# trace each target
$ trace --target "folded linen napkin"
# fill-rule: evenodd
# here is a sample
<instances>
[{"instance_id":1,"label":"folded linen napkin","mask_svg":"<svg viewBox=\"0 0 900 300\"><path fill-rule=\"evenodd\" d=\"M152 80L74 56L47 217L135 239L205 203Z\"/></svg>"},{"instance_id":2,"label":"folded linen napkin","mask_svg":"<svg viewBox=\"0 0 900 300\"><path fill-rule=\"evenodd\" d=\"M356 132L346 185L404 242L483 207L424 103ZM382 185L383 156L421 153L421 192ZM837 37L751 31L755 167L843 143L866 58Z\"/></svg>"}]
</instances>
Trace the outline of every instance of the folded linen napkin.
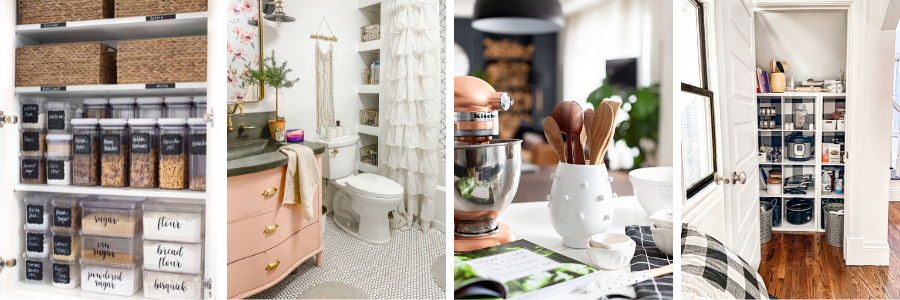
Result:
<instances>
[{"instance_id":1,"label":"folded linen napkin","mask_svg":"<svg viewBox=\"0 0 900 300\"><path fill-rule=\"evenodd\" d=\"M313 217L313 207L315 192L318 187L319 177L318 165L313 151L308 147L301 144L291 144L280 148L279 150L288 156L288 160L287 170L285 178L285 187L283 200L283 204L300 204L304 218L310 221Z\"/></svg>"}]
</instances>

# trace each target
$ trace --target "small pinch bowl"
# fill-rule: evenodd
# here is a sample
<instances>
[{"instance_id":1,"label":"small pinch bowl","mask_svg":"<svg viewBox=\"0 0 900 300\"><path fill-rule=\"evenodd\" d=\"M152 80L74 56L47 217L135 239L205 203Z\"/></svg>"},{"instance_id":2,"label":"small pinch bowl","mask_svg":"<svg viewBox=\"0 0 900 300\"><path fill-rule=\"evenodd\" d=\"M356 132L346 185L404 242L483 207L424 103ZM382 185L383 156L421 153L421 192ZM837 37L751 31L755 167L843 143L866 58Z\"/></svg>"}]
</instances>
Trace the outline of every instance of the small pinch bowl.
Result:
<instances>
[{"instance_id":1,"label":"small pinch bowl","mask_svg":"<svg viewBox=\"0 0 900 300\"><path fill-rule=\"evenodd\" d=\"M662 228L651 222L651 230L654 242L659 250L668 255L673 255L674 241L674 233L673 229L669 228Z\"/></svg>"},{"instance_id":2,"label":"small pinch bowl","mask_svg":"<svg viewBox=\"0 0 900 300\"><path fill-rule=\"evenodd\" d=\"M589 237L587 241L587 246L586 250L593 265L601 269L608 270L614 270L622 268L630 264L630 261L634 256L636 245L633 241L629 245L610 249L604 248L599 248L590 246L590 242L591 238ZM622 234L610 233L603 233L608 234L620 235Z\"/></svg>"}]
</instances>

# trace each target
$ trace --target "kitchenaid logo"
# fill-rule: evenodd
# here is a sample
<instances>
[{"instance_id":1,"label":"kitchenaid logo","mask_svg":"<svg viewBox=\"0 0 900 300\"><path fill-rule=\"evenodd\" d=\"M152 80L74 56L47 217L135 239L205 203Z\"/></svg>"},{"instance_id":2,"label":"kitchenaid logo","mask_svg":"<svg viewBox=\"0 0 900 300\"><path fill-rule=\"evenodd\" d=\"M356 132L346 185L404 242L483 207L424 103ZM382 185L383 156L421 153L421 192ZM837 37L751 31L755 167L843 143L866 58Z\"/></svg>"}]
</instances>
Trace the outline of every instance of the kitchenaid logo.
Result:
<instances>
[{"instance_id":1,"label":"kitchenaid logo","mask_svg":"<svg viewBox=\"0 0 900 300\"><path fill-rule=\"evenodd\" d=\"M476 120L491 120L496 116L492 113L488 112L477 112L473 114L473 115Z\"/></svg>"},{"instance_id":2,"label":"kitchenaid logo","mask_svg":"<svg viewBox=\"0 0 900 300\"><path fill-rule=\"evenodd\" d=\"M117 280L119 282L123 281L123 273L121 270L118 274L112 273L108 270L106 270L102 273L94 272L88 272L87 277L88 281L96 280L94 283L96 287L102 288L102 290L111 289L115 289Z\"/></svg>"},{"instance_id":3,"label":"kitchenaid logo","mask_svg":"<svg viewBox=\"0 0 900 300\"><path fill-rule=\"evenodd\" d=\"M171 293L173 291L187 292L186 282L182 281L181 283L173 284L160 282L158 279L154 281L154 289L159 290L164 290L168 293Z\"/></svg>"},{"instance_id":4,"label":"kitchenaid logo","mask_svg":"<svg viewBox=\"0 0 900 300\"><path fill-rule=\"evenodd\" d=\"M95 223L102 223L105 228L108 224L117 224L117 220L115 217L111 216L95 216L94 219L95 219Z\"/></svg>"},{"instance_id":5,"label":"kitchenaid logo","mask_svg":"<svg viewBox=\"0 0 900 300\"><path fill-rule=\"evenodd\" d=\"M162 217L157 220L159 221L158 222L157 229L160 230L164 228L169 228L180 229L182 226L181 222L177 220L166 220L166 217Z\"/></svg>"}]
</instances>

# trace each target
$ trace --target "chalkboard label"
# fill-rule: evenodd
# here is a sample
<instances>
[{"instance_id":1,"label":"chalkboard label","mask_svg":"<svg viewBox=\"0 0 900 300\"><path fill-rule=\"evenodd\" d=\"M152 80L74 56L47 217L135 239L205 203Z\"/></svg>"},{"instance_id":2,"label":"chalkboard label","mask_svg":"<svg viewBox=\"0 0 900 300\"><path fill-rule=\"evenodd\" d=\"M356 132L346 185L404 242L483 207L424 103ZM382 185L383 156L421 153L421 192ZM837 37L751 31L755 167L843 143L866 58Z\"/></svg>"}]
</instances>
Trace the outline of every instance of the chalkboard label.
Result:
<instances>
[{"instance_id":1,"label":"chalkboard label","mask_svg":"<svg viewBox=\"0 0 900 300\"><path fill-rule=\"evenodd\" d=\"M48 130L66 130L66 111L62 110L48 110Z\"/></svg>"},{"instance_id":2,"label":"chalkboard label","mask_svg":"<svg viewBox=\"0 0 900 300\"><path fill-rule=\"evenodd\" d=\"M147 89L167 89L172 88L172 89L176 88L176 83L156 83L154 84L146 84L145 87Z\"/></svg>"},{"instance_id":3,"label":"chalkboard label","mask_svg":"<svg viewBox=\"0 0 900 300\"><path fill-rule=\"evenodd\" d=\"M74 148L73 150L74 154L80 154L87 155L92 154L92 139L91 135L87 134L80 134L78 135L74 135L73 139L74 143Z\"/></svg>"},{"instance_id":4,"label":"chalkboard label","mask_svg":"<svg viewBox=\"0 0 900 300\"><path fill-rule=\"evenodd\" d=\"M22 104L23 118L23 123L33 124L39 121L39 104Z\"/></svg>"},{"instance_id":5,"label":"chalkboard label","mask_svg":"<svg viewBox=\"0 0 900 300\"><path fill-rule=\"evenodd\" d=\"M191 155L206 155L206 134L190 134L190 151Z\"/></svg>"},{"instance_id":6,"label":"chalkboard label","mask_svg":"<svg viewBox=\"0 0 900 300\"><path fill-rule=\"evenodd\" d=\"M58 263L53 263L53 282L61 284L69 284L71 279L70 276L70 265L66 264Z\"/></svg>"},{"instance_id":7,"label":"chalkboard label","mask_svg":"<svg viewBox=\"0 0 900 300\"><path fill-rule=\"evenodd\" d=\"M37 131L23 131L22 136L22 150L27 152L38 151L40 150L40 144L41 140L40 136L41 132Z\"/></svg>"},{"instance_id":8,"label":"chalkboard label","mask_svg":"<svg viewBox=\"0 0 900 300\"><path fill-rule=\"evenodd\" d=\"M63 160L48 160L47 163L48 172L47 173L47 178L50 180L65 180L65 165Z\"/></svg>"},{"instance_id":9,"label":"chalkboard label","mask_svg":"<svg viewBox=\"0 0 900 300\"><path fill-rule=\"evenodd\" d=\"M152 21L165 20L176 19L176 15L174 14L169 14L165 15L147 16L146 17L146 21Z\"/></svg>"},{"instance_id":10,"label":"chalkboard label","mask_svg":"<svg viewBox=\"0 0 900 300\"><path fill-rule=\"evenodd\" d=\"M53 221L53 227L62 227L67 228L72 227L72 207L54 207L53 214L54 212Z\"/></svg>"},{"instance_id":11,"label":"chalkboard label","mask_svg":"<svg viewBox=\"0 0 900 300\"><path fill-rule=\"evenodd\" d=\"M66 27L66 22L56 22L54 23L45 23L41 24L40 28L53 28Z\"/></svg>"},{"instance_id":12,"label":"chalkboard label","mask_svg":"<svg viewBox=\"0 0 900 300\"><path fill-rule=\"evenodd\" d=\"M35 233L28 232L26 235L26 248L27 252L41 253L45 251L44 248L44 233Z\"/></svg>"},{"instance_id":13,"label":"chalkboard label","mask_svg":"<svg viewBox=\"0 0 900 300\"><path fill-rule=\"evenodd\" d=\"M49 92L66 91L66 86L42 86L41 88L41 92Z\"/></svg>"},{"instance_id":14,"label":"chalkboard label","mask_svg":"<svg viewBox=\"0 0 900 300\"><path fill-rule=\"evenodd\" d=\"M161 135L160 142L161 140L161 153L164 155L179 155L183 153L184 148L183 144L183 140L184 136L179 134L167 134L165 135Z\"/></svg>"},{"instance_id":15,"label":"chalkboard label","mask_svg":"<svg viewBox=\"0 0 900 300\"><path fill-rule=\"evenodd\" d=\"M44 220L43 218L44 212L44 205L34 205L30 204L26 206L26 222L29 224L43 224Z\"/></svg>"},{"instance_id":16,"label":"chalkboard label","mask_svg":"<svg viewBox=\"0 0 900 300\"><path fill-rule=\"evenodd\" d=\"M131 148L133 153L140 153L145 154L150 152L151 141L149 133L139 133L131 135Z\"/></svg>"},{"instance_id":17,"label":"chalkboard label","mask_svg":"<svg viewBox=\"0 0 900 300\"><path fill-rule=\"evenodd\" d=\"M35 261L27 260L26 263L26 279L36 281L43 281L43 261Z\"/></svg>"},{"instance_id":18,"label":"chalkboard label","mask_svg":"<svg viewBox=\"0 0 900 300\"><path fill-rule=\"evenodd\" d=\"M121 137L116 134L111 134L107 135L103 135L102 139L103 147L102 154L120 154L121 146Z\"/></svg>"},{"instance_id":19,"label":"chalkboard label","mask_svg":"<svg viewBox=\"0 0 900 300\"><path fill-rule=\"evenodd\" d=\"M70 256L72 253L72 236L58 235L53 235L53 254L56 255Z\"/></svg>"},{"instance_id":20,"label":"chalkboard label","mask_svg":"<svg viewBox=\"0 0 900 300\"><path fill-rule=\"evenodd\" d=\"M40 159L22 159L22 172L21 176L25 179L36 180L40 179L39 176Z\"/></svg>"}]
</instances>

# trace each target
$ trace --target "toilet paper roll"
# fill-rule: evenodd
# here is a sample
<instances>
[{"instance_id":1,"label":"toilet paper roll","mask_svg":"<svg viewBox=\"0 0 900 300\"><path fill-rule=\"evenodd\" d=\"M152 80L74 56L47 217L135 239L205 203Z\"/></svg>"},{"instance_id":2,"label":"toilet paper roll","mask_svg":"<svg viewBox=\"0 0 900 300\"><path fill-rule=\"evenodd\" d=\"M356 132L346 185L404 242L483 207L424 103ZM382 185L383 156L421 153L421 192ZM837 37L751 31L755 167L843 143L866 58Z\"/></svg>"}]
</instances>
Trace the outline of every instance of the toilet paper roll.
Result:
<instances>
[{"instance_id":1,"label":"toilet paper roll","mask_svg":"<svg viewBox=\"0 0 900 300\"><path fill-rule=\"evenodd\" d=\"M336 138L336 131L334 127L330 127L326 128L326 139L328 140L332 140Z\"/></svg>"},{"instance_id":2,"label":"toilet paper roll","mask_svg":"<svg viewBox=\"0 0 900 300\"><path fill-rule=\"evenodd\" d=\"M349 125L344 125L346 126L343 126L344 135L347 136L348 136L352 135L351 128Z\"/></svg>"},{"instance_id":3,"label":"toilet paper roll","mask_svg":"<svg viewBox=\"0 0 900 300\"><path fill-rule=\"evenodd\" d=\"M334 127L336 133L336 137L339 138L344 136L344 133L343 128L338 126L339 127Z\"/></svg>"}]
</instances>

